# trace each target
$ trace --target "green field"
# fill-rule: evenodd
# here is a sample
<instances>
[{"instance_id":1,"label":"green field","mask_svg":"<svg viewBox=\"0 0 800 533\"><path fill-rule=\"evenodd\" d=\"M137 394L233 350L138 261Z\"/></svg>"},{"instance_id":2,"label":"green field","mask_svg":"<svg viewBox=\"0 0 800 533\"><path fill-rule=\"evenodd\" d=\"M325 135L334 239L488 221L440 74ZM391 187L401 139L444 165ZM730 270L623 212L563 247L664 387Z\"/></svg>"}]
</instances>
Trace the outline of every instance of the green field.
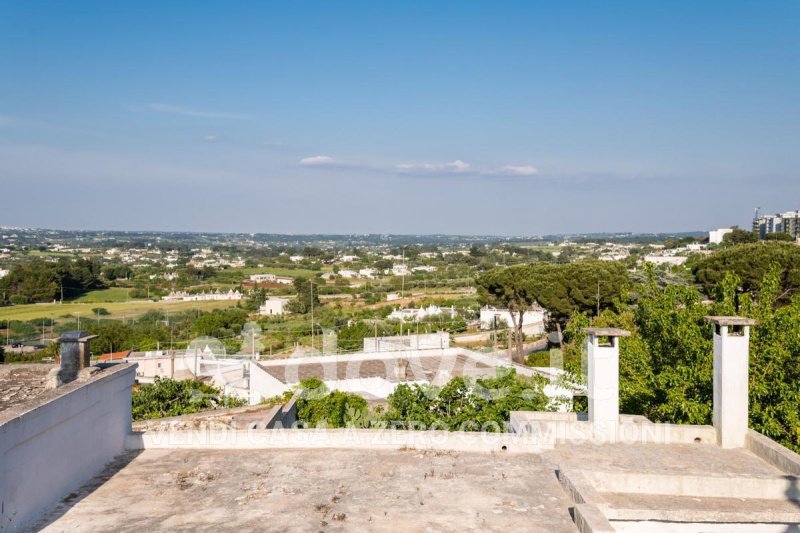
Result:
<instances>
[{"instance_id":1,"label":"green field","mask_svg":"<svg viewBox=\"0 0 800 533\"><path fill-rule=\"evenodd\" d=\"M268 273L280 276L297 277L310 277L320 273L320 271L315 271L299 268L295 269L279 267L266 266L262 268L255 267L251 268L234 268L222 270L218 274L223 275L227 277L233 274L237 274L240 275L242 280L247 279L252 274Z\"/></svg>"},{"instance_id":2,"label":"green field","mask_svg":"<svg viewBox=\"0 0 800 533\"><path fill-rule=\"evenodd\" d=\"M31 304L0 307L0 322L7 319L25 321L43 318L50 318L58 320L66 315L78 316L90 319L94 316L92 309L96 307L102 307L109 311L110 315L104 316L103 319L114 318L119 319L136 317L153 310L176 312L191 309L209 310L235 306L237 302L233 301L170 302L158 302L136 301L127 303L123 301L107 303L71 302L60 304Z\"/></svg>"},{"instance_id":3,"label":"green field","mask_svg":"<svg viewBox=\"0 0 800 533\"><path fill-rule=\"evenodd\" d=\"M77 303L100 303L125 302L130 300L128 296L130 289L122 287L113 287L115 288L110 288L91 291L71 301Z\"/></svg>"}]
</instances>

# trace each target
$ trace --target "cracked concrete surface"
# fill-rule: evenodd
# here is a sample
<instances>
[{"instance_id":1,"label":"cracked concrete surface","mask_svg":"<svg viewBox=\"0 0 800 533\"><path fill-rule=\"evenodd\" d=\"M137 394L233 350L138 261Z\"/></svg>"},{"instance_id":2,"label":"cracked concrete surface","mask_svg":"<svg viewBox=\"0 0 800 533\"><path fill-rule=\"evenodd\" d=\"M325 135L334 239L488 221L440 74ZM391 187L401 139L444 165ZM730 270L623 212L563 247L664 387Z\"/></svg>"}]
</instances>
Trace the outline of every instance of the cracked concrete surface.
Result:
<instances>
[{"instance_id":1,"label":"cracked concrete surface","mask_svg":"<svg viewBox=\"0 0 800 533\"><path fill-rule=\"evenodd\" d=\"M102 475L64 500L37 525L48 531L114 530L118 531L177 530L384 531L500 531L517 530L551 532L576 531L568 511L571 503L555 479L554 468L537 455L482 454L433 451L292 450L148 450L122 457Z\"/></svg>"}]
</instances>

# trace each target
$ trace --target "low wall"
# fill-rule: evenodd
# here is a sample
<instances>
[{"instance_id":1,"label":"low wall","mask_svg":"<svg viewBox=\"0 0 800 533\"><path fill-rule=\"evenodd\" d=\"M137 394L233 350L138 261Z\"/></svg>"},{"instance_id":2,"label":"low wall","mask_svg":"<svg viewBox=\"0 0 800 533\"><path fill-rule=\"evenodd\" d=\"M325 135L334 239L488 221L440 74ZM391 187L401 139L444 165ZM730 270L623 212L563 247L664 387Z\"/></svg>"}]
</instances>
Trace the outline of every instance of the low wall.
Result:
<instances>
[{"instance_id":1,"label":"low wall","mask_svg":"<svg viewBox=\"0 0 800 533\"><path fill-rule=\"evenodd\" d=\"M528 436L505 433L432 431L362 429L281 429L225 431L197 430L136 433L128 436L128 449L173 449L180 448L203 449L272 449L279 448L312 449L339 448L385 450L414 449L446 450L470 452L523 453L539 453L543 448Z\"/></svg>"},{"instance_id":2,"label":"low wall","mask_svg":"<svg viewBox=\"0 0 800 533\"><path fill-rule=\"evenodd\" d=\"M552 447L557 443L573 442L618 443L646 443L661 444L716 443L716 434L713 426L671 424L667 423L654 423L637 416L620 415L620 422L617 427L615 438L601 438L595 435L595 428L593 423L586 420L584 413L561 413L518 411L511 411L510 416L511 430L515 433L530 435L545 446Z\"/></svg>"},{"instance_id":3,"label":"low wall","mask_svg":"<svg viewBox=\"0 0 800 533\"><path fill-rule=\"evenodd\" d=\"M88 382L73 382L47 394L39 403L3 413L0 422L0 511L1 529L14 531L23 529L49 508L103 470L105 465L125 450L125 440L131 429L131 388L134 383L136 364L126 364L109 367Z\"/></svg>"},{"instance_id":4,"label":"low wall","mask_svg":"<svg viewBox=\"0 0 800 533\"><path fill-rule=\"evenodd\" d=\"M795 475L800 475L800 455L794 452L752 429L749 429L745 441L745 447L750 451L772 465L785 472Z\"/></svg>"}]
</instances>

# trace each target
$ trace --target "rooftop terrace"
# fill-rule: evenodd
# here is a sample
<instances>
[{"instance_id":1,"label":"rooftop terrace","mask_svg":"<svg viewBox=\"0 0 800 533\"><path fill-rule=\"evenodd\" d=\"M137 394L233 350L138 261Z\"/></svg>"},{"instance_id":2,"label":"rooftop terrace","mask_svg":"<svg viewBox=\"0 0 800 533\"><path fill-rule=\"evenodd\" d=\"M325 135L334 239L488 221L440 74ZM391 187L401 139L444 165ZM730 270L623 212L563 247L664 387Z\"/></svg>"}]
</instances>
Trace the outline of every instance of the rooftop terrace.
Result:
<instances>
[{"instance_id":1,"label":"rooftop terrace","mask_svg":"<svg viewBox=\"0 0 800 533\"><path fill-rule=\"evenodd\" d=\"M101 476L68 497L37 525L46 531L91 530L129 531L212 528L216 531L270 530L291 531L385 531L518 530L550 532L576 531L568 510L572 503L557 482L552 465L537 455L509 455L408 449L397 451L329 449L325 450L150 450L123 455Z\"/></svg>"}]
</instances>

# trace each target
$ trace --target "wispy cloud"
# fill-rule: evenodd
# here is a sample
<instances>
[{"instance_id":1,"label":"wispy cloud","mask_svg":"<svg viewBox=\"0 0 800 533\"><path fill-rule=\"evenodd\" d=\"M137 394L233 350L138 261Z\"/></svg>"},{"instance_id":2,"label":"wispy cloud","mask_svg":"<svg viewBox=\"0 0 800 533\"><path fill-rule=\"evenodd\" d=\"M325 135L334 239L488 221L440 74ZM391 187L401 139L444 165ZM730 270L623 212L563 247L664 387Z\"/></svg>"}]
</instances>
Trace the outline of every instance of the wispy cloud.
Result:
<instances>
[{"instance_id":1,"label":"wispy cloud","mask_svg":"<svg viewBox=\"0 0 800 533\"><path fill-rule=\"evenodd\" d=\"M212 135L206 135L204 138L204 140L211 142L211 141L215 141L219 138L218 137L217 135L210 134Z\"/></svg>"},{"instance_id":2,"label":"wispy cloud","mask_svg":"<svg viewBox=\"0 0 800 533\"><path fill-rule=\"evenodd\" d=\"M192 117L203 118L217 118L235 120L250 120L254 118L252 115L213 111L200 110L183 106L178 106L160 103L151 103L147 106L150 110L163 113L174 114Z\"/></svg>"},{"instance_id":3,"label":"wispy cloud","mask_svg":"<svg viewBox=\"0 0 800 533\"><path fill-rule=\"evenodd\" d=\"M410 164L411 163L398 164L393 168L404 173L439 174L461 174L470 172L471 168L470 164L459 159L445 163L432 163Z\"/></svg>"},{"instance_id":4,"label":"wispy cloud","mask_svg":"<svg viewBox=\"0 0 800 533\"><path fill-rule=\"evenodd\" d=\"M495 174L501 175L512 176L533 176L538 174L538 169L531 165L506 165L497 170Z\"/></svg>"},{"instance_id":5,"label":"wispy cloud","mask_svg":"<svg viewBox=\"0 0 800 533\"><path fill-rule=\"evenodd\" d=\"M333 166L338 164L337 160L329 156L325 155L318 155L304 158L299 161L299 164L305 166Z\"/></svg>"},{"instance_id":6,"label":"wispy cloud","mask_svg":"<svg viewBox=\"0 0 800 533\"><path fill-rule=\"evenodd\" d=\"M303 166L323 168L327 167L346 168L385 174L418 177L468 177L485 178L506 176L511 177L530 177L538 174L538 169L532 165L473 165L461 159L457 159L446 162L406 162L397 164L377 163L333 157L328 155L316 155L300 159L299 164Z\"/></svg>"}]
</instances>

